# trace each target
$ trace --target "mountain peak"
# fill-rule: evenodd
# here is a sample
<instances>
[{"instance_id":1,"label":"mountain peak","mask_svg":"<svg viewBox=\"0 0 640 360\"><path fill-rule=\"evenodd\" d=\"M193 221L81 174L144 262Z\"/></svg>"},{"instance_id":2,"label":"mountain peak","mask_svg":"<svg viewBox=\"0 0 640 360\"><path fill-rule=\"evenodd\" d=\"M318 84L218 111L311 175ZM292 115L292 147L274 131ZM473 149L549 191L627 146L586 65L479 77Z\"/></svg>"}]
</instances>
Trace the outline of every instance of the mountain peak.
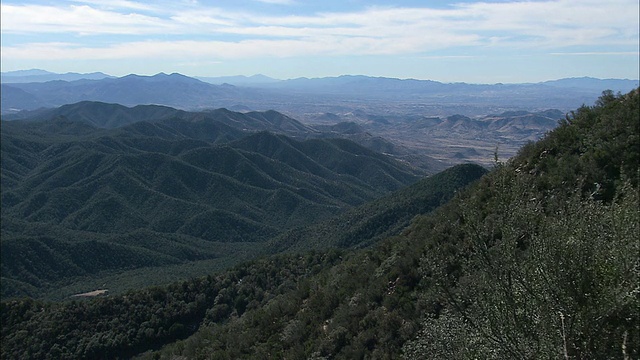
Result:
<instances>
[{"instance_id":1,"label":"mountain peak","mask_svg":"<svg viewBox=\"0 0 640 360\"><path fill-rule=\"evenodd\" d=\"M46 75L55 74L53 73L45 70L39 69L29 69L27 70L18 70L14 71L2 72L3 77L4 76L29 76L42 75Z\"/></svg>"}]
</instances>

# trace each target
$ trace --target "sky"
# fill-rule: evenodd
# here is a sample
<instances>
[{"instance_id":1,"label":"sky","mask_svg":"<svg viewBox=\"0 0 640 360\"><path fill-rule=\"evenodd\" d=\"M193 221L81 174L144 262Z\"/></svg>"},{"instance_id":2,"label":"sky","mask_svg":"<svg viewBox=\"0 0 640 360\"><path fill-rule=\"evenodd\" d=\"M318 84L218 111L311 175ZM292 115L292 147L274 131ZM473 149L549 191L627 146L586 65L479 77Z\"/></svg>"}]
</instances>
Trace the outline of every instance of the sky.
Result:
<instances>
[{"instance_id":1,"label":"sky","mask_svg":"<svg viewBox=\"0 0 640 360\"><path fill-rule=\"evenodd\" d=\"M163 0L148 2L129 0L43 0L21 1L2 0L0 4L1 52L1 68L2 72L37 68L59 73L100 71L115 76L131 74L148 75L177 72L190 76L224 76L261 74L280 79L335 76L347 74L436 80L444 82L505 83L537 82L569 77L624 78L638 80L640 71L639 0L540 0L518 1L494 0L422 0L390 1L338 0Z\"/></svg>"}]
</instances>

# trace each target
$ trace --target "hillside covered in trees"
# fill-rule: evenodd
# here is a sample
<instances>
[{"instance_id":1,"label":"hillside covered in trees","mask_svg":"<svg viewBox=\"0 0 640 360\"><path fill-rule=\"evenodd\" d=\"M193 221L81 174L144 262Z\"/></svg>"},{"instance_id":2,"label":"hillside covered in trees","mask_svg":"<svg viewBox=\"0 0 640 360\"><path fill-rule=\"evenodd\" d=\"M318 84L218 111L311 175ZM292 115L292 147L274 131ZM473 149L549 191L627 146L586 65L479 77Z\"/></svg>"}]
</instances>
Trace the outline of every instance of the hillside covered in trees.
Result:
<instances>
[{"instance_id":1,"label":"hillside covered in trees","mask_svg":"<svg viewBox=\"0 0 640 360\"><path fill-rule=\"evenodd\" d=\"M584 106L567 115L566 119L540 141L529 144L505 164L497 161L494 169L468 188L457 191L455 197L431 213L417 206L408 227L361 250L336 249L289 252L244 263L222 272L161 287L147 288L109 297L53 303L27 299L17 299L1 302L2 359L27 358L85 359L114 358L170 359L177 358L209 359L268 358L355 359L361 358L520 359L559 358L571 359L632 358L640 357L640 262L638 188L640 153L640 90L620 96L606 91L594 106ZM473 166L465 165L447 170L456 176L479 172ZM384 219L385 207L369 206L368 219ZM386 232L374 228L373 232L357 231L352 234L372 234L371 239ZM401 225L409 215L403 213L388 224ZM283 238L282 243L304 239L305 229L299 229L300 237ZM336 244L358 242L352 236L345 241L337 237Z\"/></svg>"},{"instance_id":2,"label":"hillside covered in trees","mask_svg":"<svg viewBox=\"0 0 640 360\"><path fill-rule=\"evenodd\" d=\"M95 121L103 125L118 120L116 115L100 117L95 114L111 113L131 115L135 111L150 117L173 109L160 107L142 107L131 109L109 104L81 104L60 109L48 120L2 122L2 197L1 252L2 296L67 297L70 291L83 292L97 283L114 283L122 289L156 283L172 273L203 275L264 253L263 243L287 229L309 225L414 183L424 175L422 171L344 139L310 139L302 141L269 132L242 131L227 124L235 121L239 125L283 123L294 120L272 113L246 115L221 110L199 119L163 118L152 122L140 121L113 128L96 127ZM103 279L123 271L135 271L124 281ZM60 287L79 285L54 294ZM133 278L139 279L137 285L128 282Z\"/></svg>"}]
</instances>

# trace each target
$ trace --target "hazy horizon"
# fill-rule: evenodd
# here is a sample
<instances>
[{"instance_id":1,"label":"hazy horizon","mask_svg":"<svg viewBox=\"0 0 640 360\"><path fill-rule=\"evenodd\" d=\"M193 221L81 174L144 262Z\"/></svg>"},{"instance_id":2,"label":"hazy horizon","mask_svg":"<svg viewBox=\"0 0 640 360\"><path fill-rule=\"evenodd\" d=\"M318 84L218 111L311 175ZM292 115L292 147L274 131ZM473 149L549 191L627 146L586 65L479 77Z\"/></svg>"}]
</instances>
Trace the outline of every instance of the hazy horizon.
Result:
<instances>
[{"instance_id":1,"label":"hazy horizon","mask_svg":"<svg viewBox=\"0 0 640 360\"><path fill-rule=\"evenodd\" d=\"M233 78L244 78L249 79L255 77L267 78L276 81L283 81L301 79L317 79L343 77L354 76L352 77L364 76L374 78L382 78L406 80L437 81L432 79L400 78L358 74L343 74L334 76L320 77L312 77L302 76L294 78L277 78L262 74L234 74L215 76L203 76L179 73L180 72L161 72L153 74L141 74L131 73L120 76L116 76L102 71L96 71L84 73L83 72L71 71L63 73L59 73L42 69L33 68L31 69L23 69L7 71L1 73L6 76L13 76L17 77L28 76L38 76L38 74L31 74L31 72L41 71L43 75L49 74L54 75L79 74L81 75L99 73L117 78L132 75L144 77L151 77L162 74L169 75L174 74L178 74L196 79ZM515 83L504 83L507 84L541 83L551 81L574 79L590 79L606 81L611 80L638 81L640 79L620 78L599 78L587 76L578 76L566 78L556 78L533 82ZM458 83L481 84L498 84L496 83L475 83L462 81L458 82L448 82L444 81L441 83Z\"/></svg>"},{"instance_id":2,"label":"hazy horizon","mask_svg":"<svg viewBox=\"0 0 640 360\"><path fill-rule=\"evenodd\" d=\"M211 77L261 74L278 79L329 77L350 74L393 78L476 83L525 83L575 77L592 77L602 79L639 79L639 3L634 0L616 0L607 2L588 0L577 2L565 0L544 1L468 0L423 2L414 0L392 2L380 1L328 1L321 3L300 0L202 1L155 2L88 0L69 0L53 3L42 0L14 1L1 2L2 72L34 68L58 73L75 72L102 72L115 76L131 74L147 75L175 72L195 77Z\"/></svg>"}]
</instances>

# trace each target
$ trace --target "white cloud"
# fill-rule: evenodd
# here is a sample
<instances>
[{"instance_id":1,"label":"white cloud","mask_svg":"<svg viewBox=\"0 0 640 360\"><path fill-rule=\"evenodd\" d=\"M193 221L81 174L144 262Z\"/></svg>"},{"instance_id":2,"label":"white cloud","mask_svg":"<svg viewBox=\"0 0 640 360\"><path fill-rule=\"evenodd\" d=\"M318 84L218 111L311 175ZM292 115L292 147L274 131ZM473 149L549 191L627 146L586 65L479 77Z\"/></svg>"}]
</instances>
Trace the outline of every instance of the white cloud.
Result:
<instances>
[{"instance_id":1,"label":"white cloud","mask_svg":"<svg viewBox=\"0 0 640 360\"><path fill-rule=\"evenodd\" d=\"M61 33L72 33L84 35L91 34L126 34L133 35L158 33L170 30L174 25L159 18L136 13L119 13L114 11L102 10L86 5L71 5L67 7L60 7L37 5L30 5L18 6L1 4L1 31L6 34L17 33L38 34Z\"/></svg>"},{"instance_id":2,"label":"white cloud","mask_svg":"<svg viewBox=\"0 0 640 360\"><path fill-rule=\"evenodd\" d=\"M263 3L271 4L284 5L290 5L295 3L295 1L293 0L255 0L255 1Z\"/></svg>"},{"instance_id":3,"label":"white cloud","mask_svg":"<svg viewBox=\"0 0 640 360\"><path fill-rule=\"evenodd\" d=\"M347 37L325 36L312 39L280 39L276 40L260 39L243 40L238 42L216 41L196 41L192 40L170 41L151 40L145 41L120 43L106 47L92 47L76 43L32 43L21 46L7 46L2 49L2 58L13 59L66 60L80 59L95 60L99 59L150 58L175 59L210 57L218 59L232 59L262 57L287 57L331 54L333 56L358 54L379 55L387 55L407 52L416 47L416 42L423 42L423 38L415 40L410 39L400 42L389 39L378 40L366 37ZM447 46L435 41L427 46L432 50ZM459 42L468 40L463 38ZM425 47L424 43L419 45Z\"/></svg>"},{"instance_id":4,"label":"white cloud","mask_svg":"<svg viewBox=\"0 0 640 360\"><path fill-rule=\"evenodd\" d=\"M158 11L161 9L156 6L151 5L148 3L143 3L134 1L124 0L72 0L72 2L77 3L88 5L94 5L104 9L128 9L146 11Z\"/></svg>"},{"instance_id":5,"label":"white cloud","mask_svg":"<svg viewBox=\"0 0 640 360\"><path fill-rule=\"evenodd\" d=\"M214 56L222 58L303 56L308 55L331 55L422 54L441 49L461 47L476 49L498 48L543 49L557 50L573 46L592 48L604 46L638 47L638 0L582 0L528 1L504 3L464 3L447 9L388 7L370 7L360 11L323 13L284 16L233 11L200 5L196 2L156 5L126 0L76 0L70 4L65 2L58 6L0 4L2 38L10 39L11 34L57 34L61 40L55 43L15 44L10 41L3 42L2 57L8 59L32 59L41 57L107 59L153 56ZM91 35L126 35L128 40L101 47L90 44ZM290 5L291 0L255 0ZM82 44L76 35L84 35L88 42Z\"/></svg>"}]
</instances>

